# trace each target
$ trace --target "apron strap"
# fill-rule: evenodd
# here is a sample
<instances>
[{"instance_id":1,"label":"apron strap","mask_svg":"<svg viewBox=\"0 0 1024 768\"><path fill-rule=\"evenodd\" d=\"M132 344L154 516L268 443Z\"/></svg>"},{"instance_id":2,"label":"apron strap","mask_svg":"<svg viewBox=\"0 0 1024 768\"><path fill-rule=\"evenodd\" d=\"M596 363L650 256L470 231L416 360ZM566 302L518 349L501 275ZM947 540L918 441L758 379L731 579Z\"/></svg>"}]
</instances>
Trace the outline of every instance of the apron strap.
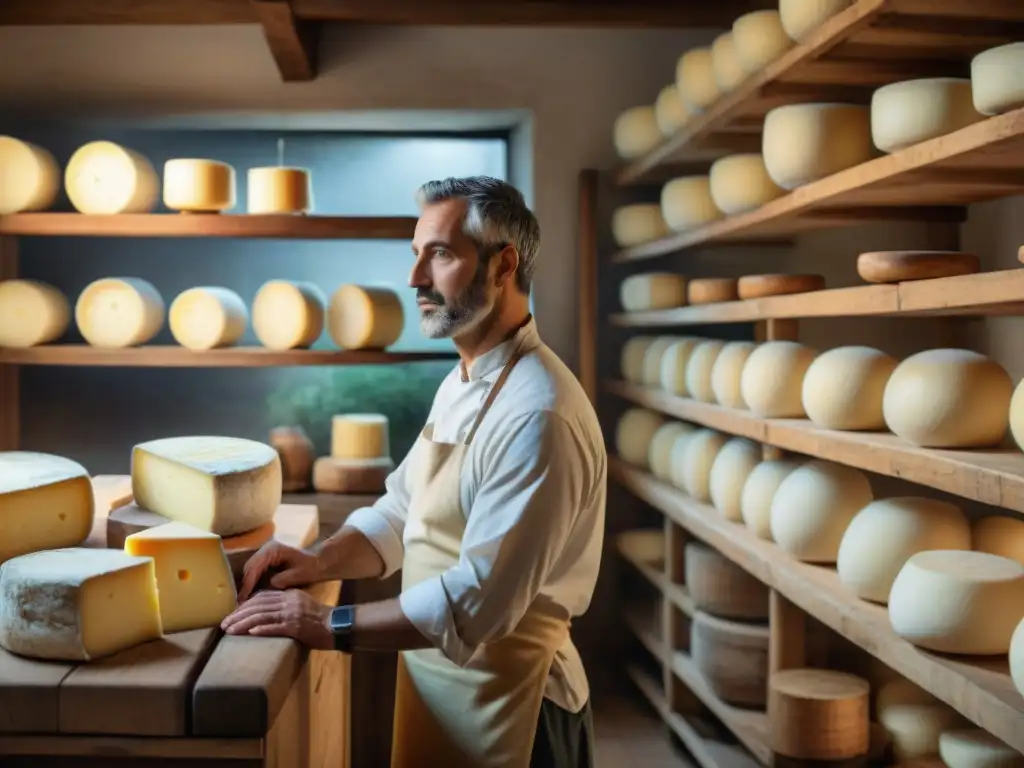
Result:
<instances>
[{"instance_id":1,"label":"apron strap","mask_svg":"<svg viewBox=\"0 0 1024 768\"><path fill-rule=\"evenodd\" d=\"M521 342L504 366L498 378L491 388L485 401L481 407L471 428L465 439L464 444L469 445L498 394L506 382L512 370L524 355Z\"/></svg>"}]
</instances>

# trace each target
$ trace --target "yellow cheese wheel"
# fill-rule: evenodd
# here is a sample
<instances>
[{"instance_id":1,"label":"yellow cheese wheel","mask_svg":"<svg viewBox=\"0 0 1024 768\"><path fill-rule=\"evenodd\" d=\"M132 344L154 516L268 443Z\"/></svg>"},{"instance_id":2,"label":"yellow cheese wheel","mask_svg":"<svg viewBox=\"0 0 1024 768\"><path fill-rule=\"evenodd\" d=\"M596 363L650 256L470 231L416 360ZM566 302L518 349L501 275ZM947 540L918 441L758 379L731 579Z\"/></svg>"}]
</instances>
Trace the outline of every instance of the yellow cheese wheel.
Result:
<instances>
[{"instance_id":1,"label":"yellow cheese wheel","mask_svg":"<svg viewBox=\"0 0 1024 768\"><path fill-rule=\"evenodd\" d=\"M691 424L672 420L666 422L659 427L652 437L648 452L648 468L655 477L666 482L671 482L672 472L672 452L678 440L694 433L697 428Z\"/></svg>"},{"instance_id":2,"label":"yellow cheese wheel","mask_svg":"<svg viewBox=\"0 0 1024 768\"><path fill-rule=\"evenodd\" d=\"M760 538L771 540L770 518L772 501L779 486L788 475L803 464L803 460L787 458L762 461L750 472L743 484L740 501L740 515L747 528Z\"/></svg>"},{"instance_id":3,"label":"yellow cheese wheel","mask_svg":"<svg viewBox=\"0 0 1024 768\"><path fill-rule=\"evenodd\" d=\"M331 446L331 457L338 459L355 460L376 459L390 457L389 421L386 415L374 413L364 414L339 414L332 417Z\"/></svg>"},{"instance_id":4,"label":"yellow cheese wheel","mask_svg":"<svg viewBox=\"0 0 1024 768\"><path fill-rule=\"evenodd\" d=\"M308 169L287 167L260 167L249 169L247 184L247 210L249 214L296 214L310 212L313 207L310 174Z\"/></svg>"},{"instance_id":5,"label":"yellow cheese wheel","mask_svg":"<svg viewBox=\"0 0 1024 768\"><path fill-rule=\"evenodd\" d=\"M711 48L712 69L716 85L720 93L726 93L737 87L747 76L747 72L743 69L736 52L732 31L730 31L720 34L713 42Z\"/></svg>"},{"instance_id":6,"label":"yellow cheese wheel","mask_svg":"<svg viewBox=\"0 0 1024 768\"><path fill-rule=\"evenodd\" d=\"M740 390L742 398L751 412L760 417L775 418L797 418L805 416L802 400L802 388L805 375L816 355L815 350L793 341L770 341L758 345L748 356L741 373Z\"/></svg>"},{"instance_id":7,"label":"yellow cheese wheel","mask_svg":"<svg viewBox=\"0 0 1024 768\"><path fill-rule=\"evenodd\" d=\"M234 207L236 200L236 183L234 167L226 163L210 159L177 158L166 161L164 166L163 183L163 201L165 206L172 210L191 212L220 212Z\"/></svg>"},{"instance_id":8,"label":"yellow cheese wheel","mask_svg":"<svg viewBox=\"0 0 1024 768\"><path fill-rule=\"evenodd\" d=\"M332 294L327 311L326 322L330 336L339 347L349 350L368 349L384 349L395 343L402 333L404 322L403 308L398 295L391 289L346 284L341 286Z\"/></svg>"},{"instance_id":9,"label":"yellow cheese wheel","mask_svg":"<svg viewBox=\"0 0 1024 768\"><path fill-rule=\"evenodd\" d=\"M896 359L878 350L863 346L847 346L829 350L816 357L807 370L802 383L802 403L808 419L825 428L839 430L885 430L882 403L886 384L898 364Z\"/></svg>"},{"instance_id":10,"label":"yellow cheese wheel","mask_svg":"<svg viewBox=\"0 0 1024 768\"><path fill-rule=\"evenodd\" d=\"M710 471L708 486L711 504L725 519L735 522L742 522L741 503L742 492L745 482L755 467L761 462L762 450L760 445L748 439L736 437L729 440L716 455Z\"/></svg>"},{"instance_id":11,"label":"yellow cheese wheel","mask_svg":"<svg viewBox=\"0 0 1024 768\"><path fill-rule=\"evenodd\" d=\"M676 85L686 107L691 114L698 114L706 110L720 95L714 72L710 46L699 46L687 51L678 59L676 71Z\"/></svg>"},{"instance_id":12,"label":"yellow cheese wheel","mask_svg":"<svg viewBox=\"0 0 1024 768\"><path fill-rule=\"evenodd\" d=\"M747 407L741 393L741 379L743 367L756 347L756 343L743 341L725 343L715 359L710 383L714 401L723 406L731 408L743 409Z\"/></svg>"},{"instance_id":13,"label":"yellow cheese wheel","mask_svg":"<svg viewBox=\"0 0 1024 768\"><path fill-rule=\"evenodd\" d=\"M725 346L725 342L720 340L704 340L694 348L689 358L686 371L686 390L689 397L702 402L714 403L714 394L711 383L712 372L717 358L719 354Z\"/></svg>"},{"instance_id":14,"label":"yellow cheese wheel","mask_svg":"<svg viewBox=\"0 0 1024 768\"><path fill-rule=\"evenodd\" d=\"M689 118L688 110L682 100L674 83L663 87L659 93L654 106L656 123L661 134L666 138L673 135L683 127Z\"/></svg>"},{"instance_id":15,"label":"yellow cheese wheel","mask_svg":"<svg viewBox=\"0 0 1024 768\"><path fill-rule=\"evenodd\" d=\"M653 150L664 139L658 124L654 107L650 105L642 105L629 108L620 113L613 124L613 143L619 157L628 160L638 158Z\"/></svg>"},{"instance_id":16,"label":"yellow cheese wheel","mask_svg":"<svg viewBox=\"0 0 1024 768\"><path fill-rule=\"evenodd\" d=\"M263 284L255 295L252 308L253 331L262 345L268 349L283 350L309 347L318 339L323 331L327 300L322 290L313 283L282 280L272 280Z\"/></svg>"},{"instance_id":17,"label":"yellow cheese wheel","mask_svg":"<svg viewBox=\"0 0 1024 768\"><path fill-rule=\"evenodd\" d=\"M122 278L102 278L87 285L76 302L75 315L77 327L88 344L98 347L111 348L123 348L144 344L153 338L163 325L166 314L166 305L161 295L150 282L137 278L126 277Z\"/></svg>"},{"instance_id":18,"label":"yellow cheese wheel","mask_svg":"<svg viewBox=\"0 0 1024 768\"><path fill-rule=\"evenodd\" d=\"M675 308L686 304L686 276L671 272L646 272L628 276L620 282L620 301L624 310L628 312Z\"/></svg>"},{"instance_id":19,"label":"yellow cheese wheel","mask_svg":"<svg viewBox=\"0 0 1024 768\"><path fill-rule=\"evenodd\" d=\"M779 0L779 11L782 26L787 35L795 42L803 42L824 22L850 5L853 0Z\"/></svg>"},{"instance_id":20,"label":"yellow cheese wheel","mask_svg":"<svg viewBox=\"0 0 1024 768\"><path fill-rule=\"evenodd\" d=\"M971 84L969 79L945 77L916 79L888 84L874 91L871 102L871 126L873 143L884 152L894 152L920 142L947 134L983 119L973 106Z\"/></svg>"},{"instance_id":21,"label":"yellow cheese wheel","mask_svg":"<svg viewBox=\"0 0 1024 768\"><path fill-rule=\"evenodd\" d=\"M679 465L674 467L675 477L688 494L696 500L705 502L710 501L710 477L711 469L719 452L729 440L729 436L711 429L701 429L688 437Z\"/></svg>"},{"instance_id":22,"label":"yellow cheese wheel","mask_svg":"<svg viewBox=\"0 0 1024 768\"><path fill-rule=\"evenodd\" d=\"M1024 69L1024 42L1015 42L982 51L971 60L971 78L973 103L977 111L984 115L998 115L1024 106L1024 79L1019 75Z\"/></svg>"},{"instance_id":23,"label":"yellow cheese wheel","mask_svg":"<svg viewBox=\"0 0 1024 768\"><path fill-rule=\"evenodd\" d=\"M750 74L756 73L775 60L792 46L793 42L783 28L779 12L775 10L758 10L740 16L733 22L732 33L737 57L744 70Z\"/></svg>"},{"instance_id":24,"label":"yellow cheese wheel","mask_svg":"<svg viewBox=\"0 0 1024 768\"><path fill-rule=\"evenodd\" d=\"M80 212L86 214L101 214L144 213L153 209L159 197L160 179L150 162L140 153L108 141L94 141L83 145L73 153L65 169L65 189L71 204Z\"/></svg>"},{"instance_id":25,"label":"yellow cheese wheel","mask_svg":"<svg viewBox=\"0 0 1024 768\"><path fill-rule=\"evenodd\" d=\"M613 237L617 245L622 248L632 247L667 236L670 232L663 217L660 204L656 203L638 203L618 207L613 211L611 225Z\"/></svg>"},{"instance_id":26,"label":"yellow cheese wheel","mask_svg":"<svg viewBox=\"0 0 1024 768\"><path fill-rule=\"evenodd\" d=\"M61 178L60 169L53 155L46 149L10 136L0 135L0 214L41 211L51 207L60 188Z\"/></svg>"},{"instance_id":27,"label":"yellow cheese wheel","mask_svg":"<svg viewBox=\"0 0 1024 768\"><path fill-rule=\"evenodd\" d=\"M710 181L708 176L688 176L672 179L663 186L660 199L662 216L671 231L682 232L722 218L723 214L715 205L710 192Z\"/></svg>"},{"instance_id":28,"label":"yellow cheese wheel","mask_svg":"<svg viewBox=\"0 0 1024 768\"><path fill-rule=\"evenodd\" d=\"M644 408L634 407L626 410L617 421L615 435L615 446L618 455L623 461L643 469L647 470L651 443L657 431L663 424L665 420L660 414Z\"/></svg>"},{"instance_id":29,"label":"yellow cheese wheel","mask_svg":"<svg viewBox=\"0 0 1024 768\"><path fill-rule=\"evenodd\" d=\"M623 344L620 354L620 374L628 382L636 384L642 383L643 377L643 365L644 355L647 349L654 341L654 337L646 336L636 336L631 338Z\"/></svg>"},{"instance_id":30,"label":"yellow cheese wheel","mask_svg":"<svg viewBox=\"0 0 1024 768\"><path fill-rule=\"evenodd\" d=\"M178 295L171 304L168 316L170 330L174 338L181 346L194 350L204 350L232 346L244 335L248 322L248 310L242 298L232 290L222 287L195 287L187 290Z\"/></svg>"},{"instance_id":31,"label":"yellow cheese wheel","mask_svg":"<svg viewBox=\"0 0 1024 768\"><path fill-rule=\"evenodd\" d=\"M1024 564L1024 520L1014 517L995 515L989 515L974 520L972 528L972 548L977 551L1009 558Z\"/></svg>"},{"instance_id":32,"label":"yellow cheese wheel","mask_svg":"<svg viewBox=\"0 0 1024 768\"><path fill-rule=\"evenodd\" d=\"M60 338L69 327L71 310L69 300L58 288L38 280L26 279L8 279L0 282L0 347L23 348L46 344Z\"/></svg>"},{"instance_id":33,"label":"yellow cheese wheel","mask_svg":"<svg viewBox=\"0 0 1024 768\"><path fill-rule=\"evenodd\" d=\"M712 164L709 174L709 192L715 207L727 215L734 215L755 209L785 194L785 190L778 186L768 174L762 155L758 153L743 153L722 157Z\"/></svg>"},{"instance_id":34,"label":"yellow cheese wheel","mask_svg":"<svg viewBox=\"0 0 1024 768\"><path fill-rule=\"evenodd\" d=\"M694 351L706 340L696 337L683 336L672 340L665 350L659 361L659 375L656 385L671 394L685 397L688 393L686 378L690 360Z\"/></svg>"}]
</instances>

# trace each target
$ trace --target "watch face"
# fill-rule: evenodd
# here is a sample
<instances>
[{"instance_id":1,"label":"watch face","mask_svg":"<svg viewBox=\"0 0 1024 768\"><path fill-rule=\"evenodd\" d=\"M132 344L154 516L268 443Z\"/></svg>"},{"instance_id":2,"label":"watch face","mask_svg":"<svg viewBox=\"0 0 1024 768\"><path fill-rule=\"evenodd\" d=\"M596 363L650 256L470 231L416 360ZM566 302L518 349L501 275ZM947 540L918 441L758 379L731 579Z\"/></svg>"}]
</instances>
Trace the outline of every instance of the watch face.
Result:
<instances>
[{"instance_id":1,"label":"watch face","mask_svg":"<svg viewBox=\"0 0 1024 768\"><path fill-rule=\"evenodd\" d=\"M332 632L339 633L346 633L351 629L354 610L353 606L340 606L333 609L331 615L331 620L330 620Z\"/></svg>"}]
</instances>

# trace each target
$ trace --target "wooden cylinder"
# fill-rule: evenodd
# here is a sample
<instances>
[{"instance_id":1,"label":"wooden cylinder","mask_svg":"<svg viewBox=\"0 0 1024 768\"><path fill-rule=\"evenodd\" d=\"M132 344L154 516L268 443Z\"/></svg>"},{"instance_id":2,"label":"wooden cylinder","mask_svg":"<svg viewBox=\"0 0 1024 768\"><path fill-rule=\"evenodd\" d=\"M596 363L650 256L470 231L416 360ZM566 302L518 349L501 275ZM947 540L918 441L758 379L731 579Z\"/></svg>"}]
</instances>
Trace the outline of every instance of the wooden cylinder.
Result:
<instances>
[{"instance_id":1,"label":"wooden cylinder","mask_svg":"<svg viewBox=\"0 0 1024 768\"><path fill-rule=\"evenodd\" d=\"M866 680L850 674L828 670L803 668L778 671L771 676L769 687L768 717L771 731L771 748L776 755L807 761L844 761L867 756L870 749L870 725L869 721L870 687Z\"/></svg>"},{"instance_id":2,"label":"wooden cylinder","mask_svg":"<svg viewBox=\"0 0 1024 768\"><path fill-rule=\"evenodd\" d=\"M769 614L769 590L767 586L714 549L700 542L692 541L685 545L684 555L686 588L696 607L700 610L712 615L726 618L761 621L767 621Z\"/></svg>"},{"instance_id":3,"label":"wooden cylinder","mask_svg":"<svg viewBox=\"0 0 1024 768\"><path fill-rule=\"evenodd\" d=\"M768 624L747 624L718 618L699 610L694 613L691 628L691 655L694 663L715 695L723 701L738 706L761 709L765 707L767 696L769 629Z\"/></svg>"},{"instance_id":4,"label":"wooden cylinder","mask_svg":"<svg viewBox=\"0 0 1024 768\"><path fill-rule=\"evenodd\" d=\"M821 290L825 288L825 282L824 277L818 274L762 274L739 277L737 288L740 299L749 299L775 295L789 294Z\"/></svg>"},{"instance_id":5,"label":"wooden cylinder","mask_svg":"<svg viewBox=\"0 0 1024 768\"><path fill-rule=\"evenodd\" d=\"M269 444L276 449L280 457L282 468L282 491L287 492L294 492L308 489L311 481L311 474L315 457L314 445L301 426L283 426L272 429L269 436Z\"/></svg>"},{"instance_id":6,"label":"wooden cylinder","mask_svg":"<svg viewBox=\"0 0 1024 768\"><path fill-rule=\"evenodd\" d=\"M977 273L980 268L980 258L974 254L957 251L881 251L861 253L858 257L857 268L859 276L868 283L885 283L945 277Z\"/></svg>"}]
</instances>

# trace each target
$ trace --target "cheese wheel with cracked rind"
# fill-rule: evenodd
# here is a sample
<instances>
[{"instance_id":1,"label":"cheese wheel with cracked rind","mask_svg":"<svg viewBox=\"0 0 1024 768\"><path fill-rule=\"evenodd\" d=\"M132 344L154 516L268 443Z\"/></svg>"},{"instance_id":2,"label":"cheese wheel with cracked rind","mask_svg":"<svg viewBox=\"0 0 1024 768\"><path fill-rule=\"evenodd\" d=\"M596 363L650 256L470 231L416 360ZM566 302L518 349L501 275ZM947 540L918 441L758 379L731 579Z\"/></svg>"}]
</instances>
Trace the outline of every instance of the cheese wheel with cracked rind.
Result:
<instances>
[{"instance_id":1,"label":"cheese wheel with cracked rind","mask_svg":"<svg viewBox=\"0 0 1024 768\"><path fill-rule=\"evenodd\" d=\"M691 114L701 113L717 100L721 94L715 77L710 46L700 46L691 49L682 54L677 62L676 73L676 86L685 105Z\"/></svg>"},{"instance_id":2,"label":"cheese wheel with cracked rind","mask_svg":"<svg viewBox=\"0 0 1024 768\"><path fill-rule=\"evenodd\" d=\"M747 76L747 72L743 69L736 52L732 31L730 31L721 34L714 40L711 46L712 69L715 82L720 93L724 94L736 88Z\"/></svg>"},{"instance_id":3,"label":"cheese wheel with cracked rind","mask_svg":"<svg viewBox=\"0 0 1024 768\"><path fill-rule=\"evenodd\" d=\"M71 318L71 306L66 296L55 286L34 279L9 279L0 281L0 347L25 348L46 344L60 338L69 327Z\"/></svg>"},{"instance_id":4,"label":"cheese wheel with cracked rind","mask_svg":"<svg viewBox=\"0 0 1024 768\"><path fill-rule=\"evenodd\" d=\"M216 160L196 158L176 158L165 161L163 177L163 203L168 209L187 212L220 212L233 208L236 202L236 182L234 168L229 164Z\"/></svg>"},{"instance_id":5,"label":"cheese wheel with cracked rind","mask_svg":"<svg viewBox=\"0 0 1024 768\"><path fill-rule=\"evenodd\" d=\"M1009 558L1024 564L1024 521L1018 518L999 515L989 515L974 520L972 526L972 549L983 552Z\"/></svg>"},{"instance_id":6,"label":"cheese wheel with cracked rind","mask_svg":"<svg viewBox=\"0 0 1024 768\"><path fill-rule=\"evenodd\" d=\"M711 615L726 618L751 621L767 621L769 617L769 587L731 561L715 549L699 541L691 540L686 543L684 549L684 581L689 595L697 609Z\"/></svg>"},{"instance_id":7,"label":"cheese wheel with cracked rind","mask_svg":"<svg viewBox=\"0 0 1024 768\"><path fill-rule=\"evenodd\" d=\"M620 301L624 310L628 312L675 308L686 304L686 277L672 272L646 272L628 276L620 282Z\"/></svg>"},{"instance_id":8,"label":"cheese wheel with cracked rind","mask_svg":"<svg viewBox=\"0 0 1024 768\"><path fill-rule=\"evenodd\" d=\"M868 283L889 283L914 280L938 278L977 273L980 268L980 260L975 254L952 251L883 251L861 253L857 260L858 275Z\"/></svg>"},{"instance_id":9,"label":"cheese wheel with cracked rind","mask_svg":"<svg viewBox=\"0 0 1024 768\"><path fill-rule=\"evenodd\" d=\"M655 384L668 393L681 396L688 396L687 381L687 373L691 357L696 349L707 340L696 337L681 337L671 341L660 358L659 376Z\"/></svg>"},{"instance_id":10,"label":"cheese wheel with cracked rind","mask_svg":"<svg viewBox=\"0 0 1024 768\"><path fill-rule=\"evenodd\" d=\"M779 11L772 9L749 12L738 17L733 23L732 32L736 54L740 64L748 74L754 74L778 58L793 46L793 42L783 29Z\"/></svg>"},{"instance_id":11,"label":"cheese wheel with cracked rind","mask_svg":"<svg viewBox=\"0 0 1024 768\"><path fill-rule=\"evenodd\" d=\"M345 284L341 286L332 294L327 311L326 322L331 339L341 348L348 350L373 349L385 349L395 343L401 335L404 325L404 314L402 304L397 294L392 289Z\"/></svg>"},{"instance_id":12,"label":"cheese wheel with cracked rind","mask_svg":"<svg viewBox=\"0 0 1024 768\"><path fill-rule=\"evenodd\" d=\"M51 152L37 145L8 136L0 135L0 215L27 212L38 212L50 208L55 201L61 185L60 168Z\"/></svg>"},{"instance_id":13,"label":"cheese wheel with cracked rind","mask_svg":"<svg viewBox=\"0 0 1024 768\"><path fill-rule=\"evenodd\" d=\"M768 174L761 153L741 153L725 156L715 161L711 166L709 173L710 194L715 207L727 215L734 215L756 209L785 194L786 190L777 185Z\"/></svg>"},{"instance_id":14,"label":"cheese wheel with cracked rind","mask_svg":"<svg viewBox=\"0 0 1024 768\"><path fill-rule=\"evenodd\" d=\"M658 387L661 380L664 359L677 338L670 336L658 336L646 349L643 356L641 385L652 387Z\"/></svg>"},{"instance_id":15,"label":"cheese wheel with cracked rind","mask_svg":"<svg viewBox=\"0 0 1024 768\"><path fill-rule=\"evenodd\" d=\"M729 436L712 429L700 429L687 438L685 448L682 452L680 463L674 469L676 478L688 494L697 501L710 502L710 479L711 469L719 452L729 440Z\"/></svg>"},{"instance_id":16,"label":"cheese wheel with cracked rind","mask_svg":"<svg viewBox=\"0 0 1024 768\"><path fill-rule=\"evenodd\" d=\"M979 113L990 116L1001 114L1024 106L1024 79L1019 75L1024 69L1024 42L1014 42L988 49L977 54L971 61L971 79L973 104Z\"/></svg>"},{"instance_id":17,"label":"cheese wheel with cracked rind","mask_svg":"<svg viewBox=\"0 0 1024 768\"><path fill-rule=\"evenodd\" d=\"M793 341L769 341L758 345L748 356L741 373L740 388L741 395L749 410L758 417L775 418L800 418L805 416L802 398L803 381L807 371L817 354L814 349Z\"/></svg>"},{"instance_id":18,"label":"cheese wheel with cracked rind","mask_svg":"<svg viewBox=\"0 0 1024 768\"><path fill-rule=\"evenodd\" d=\"M815 358L806 371L802 386L802 404L808 418L817 425L833 430L885 430L885 423L882 406L884 391L889 378L899 363L896 359L879 350L864 346L846 346L828 350Z\"/></svg>"},{"instance_id":19,"label":"cheese wheel with cracked rind","mask_svg":"<svg viewBox=\"0 0 1024 768\"><path fill-rule=\"evenodd\" d=\"M777 295L785 295L820 290L825 287L825 280L823 276L818 274L778 274L762 274L741 276L738 280L737 291L740 299L744 300Z\"/></svg>"},{"instance_id":20,"label":"cheese wheel with cracked rind","mask_svg":"<svg viewBox=\"0 0 1024 768\"><path fill-rule=\"evenodd\" d=\"M830 18L851 5L852 0L779 0L779 9L781 24L788 37L798 43L804 41L819 27Z\"/></svg>"},{"instance_id":21,"label":"cheese wheel with cracked rind","mask_svg":"<svg viewBox=\"0 0 1024 768\"><path fill-rule=\"evenodd\" d=\"M915 79L887 84L873 91L871 103L871 122L872 140L877 148L886 153L891 153L924 141L954 132L984 118L973 106L970 79L944 77Z\"/></svg>"},{"instance_id":22,"label":"cheese wheel with cracked rind","mask_svg":"<svg viewBox=\"0 0 1024 768\"><path fill-rule=\"evenodd\" d=\"M993 735L982 729L972 727L961 729L950 729L940 733L938 741L939 756L948 768L1024 768L1024 755L1010 747Z\"/></svg>"},{"instance_id":23,"label":"cheese wheel with cracked rind","mask_svg":"<svg viewBox=\"0 0 1024 768\"><path fill-rule=\"evenodd\" d=\"M813 668L795 668L773 672L769 682L768 718L771 725L771 748L778 755L806 761L841 761L866 755L870 748L870 684L862 678L843 672Z\"/></svg>"},{"instance_id":24,"label":"cheese wheel with cracked rind","mask_svg":"<svg viewBox=\"0 0 1024 768\"><path fill-rule=\"evenodd\" d=\"M709 176L685 176L670 180L663 186L660 199L662 214L667 225L672 231L680 232L699 227L722 218L723 214L715 205L710 192Z\"/></svg>"},{"instance_id":25,"label":"cheese wheel with cracked rind","mask_svg":"<svg viewBox=\"0 0 1024 768\"><path fill-rule=\"evenodd\" d=\"M665 423L657 429L652 438L649 449L648 458L648 465L651 472L656 478L671 483L672 471L672 451L678 439L694 433L697 429L693 424L676 421L670 421Z\"/></svg>"},{"instance_id":26,"label":"cheese wheel with cracked rind","mask_svg":"<svg viewBox=\"0 0 1024 768\"><path fill-rule=\"evenodd\" d=\"M659 93L654 106L656 123L661 134L666 138L671 137L684 126L689 118L689 113L679 94L674 83L663 87Z\"/></svg>"},{"instance_id":27,"label":"cheese wheel with cracked rind","mask_svg":"<svg viewBox=\"0 0 1024 768\"><path fill-rule=\"evenodd\" d=\"M877 154L871 136L870 107L853 104L821 103L801 103L781 106L768 112L764 121L762 139L762 151L768 176L783 189L793 190L870 160Z\"/></svg>"},{"instance_id":28,"label":"cheese wheel with cracked rind","mask_svg":"<svg viewBox=\"0 0 1024 768\"><path fill-rule=\"evenodd\" d=\"M725 519L735 522L742 522L741 505L741 496L745 481L756 466L762 461L762 446L746 438L736 437L728 441L718 453L711 468L709 479L709 494L712 505Z\"/></svg>"},{"instance_id":29,"label":"cheese wheel with cracked rind","mask_svg":"<svg viewBox=\"0 0 1024 768\"><path fill-rule=\"evenodd\" d=\"M767 694L769 633L767 624L740 622L719 618L699 610L694 612L691 628L690 652L694 665L717 698L729 704L751 708L764 708Z\"/></svg>"},{"instance_id":30,"label":"cheese wheel with cracked rind","mask_svg":"<svg viewBox=\"0 0 1024 768\"><path fill-rule=\"evenodd\" d=\"M331 456L339 459L360 460L390 457L389 421L386 415L374 413L360 414L351 413L334 415L332 419L331 446Z\"/></svg>"},{"instance_id":31,"label":"cheese wheel with cracked rind","mask_svg":"<svg viewBox=\"0 0 1024 768\"><path fill-rule=\"evenodd\" d=\"M327 299L323 291L314 283L283 280L272 280L263 284L254 297L252 308L252 322L254 333L262 345L269 349L280 350L309 348L316 342L322 333L325 322Z\"/></svg>"},{"instance_id":32,"label":"cheese wheel with cracked rind","mask_svg":"<svg viewBox=\"0 0 1024 768\"><path fill-rule=\"evenodd\" d=\"M304 214L312 211L313 207L310 174L308 169L274 166L252 168L248 169L247 184L247 212L252 215L269 214Z\"/></svg>"},{"instance_id":33,"label":"cheese wheel with cracked rind","mask_svg":"<svg viewBox=\"0 0 1024 768\"><path fill-rule=\"evenodd\" d=\"M711 385L714 401L723 406L731 408L742 409L748 408L741 393L741 380L743 367L757 345L753 342L740 341L727 343L721 350L715 360L711 376Z\"/></svg>"},{"instance_id":34,"label":"cheese wheel with cracked rind","mask_svg":"<svg viewBox=\"0 0 1024 768\"><path fill-rule=\"evenodd\" d=\"M704 304L738 300L737 286L738 282L736 278L722 277L716 278L696 278L689 281L687 287L687 300L689 304Z\"/></svg>"},{"instance_id":35,"label":"cheese wheel with cracked rind","mask_svg":"<svg viewBox=\"0 0 1024 768\"><path fill-rule=\"evenodd\" d=\"M617 421L615 435L615 446L618 455L623 461L643 469L648 469L651 442L655 434L665 421L661 415L645 408L634 407L626 410Z\"/></svg>"},{"instance_id":36,"label":"cheese wheel with cracked rind","mask_svg":"<svg viewBox=\"0 0 1024 768\"><path fill-rule=\"evenodd\" d=\"M636 384L642 383L643 377L643 365L644 355L648 347L655 341L655 337L647 336L636 336L631 338L623 344L620 355L620 373L626 381Z\"/></svg>"},{"instance_id":37,"label":"cheese wheel with cracked rind","mask_svg":"<svg viewBox=\"0 0 1024 768\"><path fill-rule=\"evenodd\" d=\"M166 316L166 306L161 295L155 287L146 280L131 277L115 278L100 278L89 284L80 295L75 305L75 318L77 327L87 343L95 347L112 348L132 347L147 343L161 330Z\"/></svg>"},{"instance_id":38,"label":"cheese wheel with cracked rind","mask_svg":"<svg viewBox=\"0 0 1024 768\"><path fill-rule=\"evenodd\" d=\"M686 390L689 397L701 402L714 402L714 394L711 384L711 378L714 365L719 354L725 345L724 341L715 339L703 341L695 347L689 357L686 370Z\"/></svg>"},{"instance_id":39,"label":"cheese wheel with cracked rind","mask_svg":"<svg viewBox=\"0 0 1024 768\"><path fill-rule=\"evenodd\" d=\"M244 334L248 324L248 310L242 298L232 290L222 287L195 287L187 290L178 295L172 303L169 312L169 327L176 341L184 347L194 350L207 350L235 345Z\"/></svg>"},{"instance_id":40,"label":"cheese wheel with cracked rind","mask_svg":"<svg viewBox=\"0 0 1024 768\"><path fill-rule=\"evenodd\" d=\"M804 460L788 458L762 461L751 471L743 485L740 500L740 514L745 526L761 539L771 540L771 506L775 493L782 482L790 473L802 466Z\"/></svg>"},{"instance_id":41,"label":"cheese wheel with cracked rind","mask_svg":"<svg viewBox=\"0 0 1024 768\"><path fill-rule=\"evenodd\" d=\"M160 191L160 178L149 161L140 153L109 141L94 141L83 145L73 153L65 169L64 179L67 196L75 209L84 214L104 215L149 212L155 207Z\"/></svg>"},{"instance_id":42,"label":"cheese wheel with cracked rind","mask_svg":"<svg viewBox=\"0 0 1024 768\"><path fill-rule=\"evenodd\" d=\"M620 158L628 160L635 159L644 155L653 149L662 141L663 137L658 125L654 107L650 105L641 105L628 108L619 114L613 124L613 143L616 151Z\"/></svg>"},{"instance_id":43,"label":"cheese wheel with cracked rind","mask_svg":"<svg viewBox=\"0 0 1024 768\"><path fill-rule=\"evenodd\" d=\"M613 212L611 226L614 240L620 248L633 247L668 236L669 231L662 214L660 203L639 203L617 207Z\"/></svg>"}]
</instances>

